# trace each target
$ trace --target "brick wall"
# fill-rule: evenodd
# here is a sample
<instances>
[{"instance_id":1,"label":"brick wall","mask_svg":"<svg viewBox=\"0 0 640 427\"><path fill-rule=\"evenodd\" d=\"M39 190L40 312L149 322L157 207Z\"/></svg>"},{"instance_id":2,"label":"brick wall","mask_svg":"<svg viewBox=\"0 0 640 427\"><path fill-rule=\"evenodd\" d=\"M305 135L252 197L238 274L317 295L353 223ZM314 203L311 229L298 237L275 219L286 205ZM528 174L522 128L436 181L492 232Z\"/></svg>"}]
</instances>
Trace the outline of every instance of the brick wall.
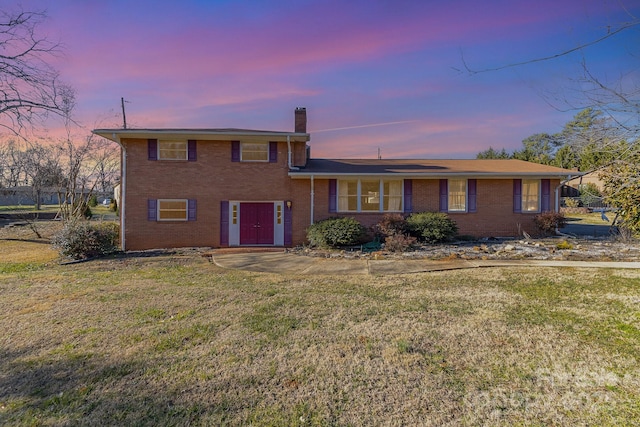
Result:
<instances>
[{"instance_id":1,"label":"brick wall","mask_svg":"<svg viewBox=\"0 0 640 427\"><path fill-rule=\"evenodd\" d=\"M523 230L532 235L536 235L537 231L533 223L534 214L530 213L520 214L513 212L513 179L477 179L477 213L447 213L451 218L455 220L459 228L459 235L469 235L477 237L498 237L519 236ZM346 216L355 218L367 227L377 223L382 218L383 214L377 213L328 213L328 196L329 180L316 180L315 193L315 208L314 217L316 221L328 218L332 216ZM413 205L413 212L439 212L439 179L413 179L412 191ZM559 184L559 180L551 180L551 208L555 207L555 197L554 190Z\"/></svg>"},{"instance_id":2,"label":"brick wall","mask_svg":"<svg viewBox=\"0 0 640 427\"><path fill-rule=\"evenodd\" d=\"M287 141L278 142L278 163L247 163L231 161L231 141L197 141L197 161L148 161L147 140L124 140L127 158L126 175L126 202L125 213L126 249L132 250L169 247L220 246L220 202L224 200L259 201L276 201L291 200L294 211L293 222L294 231L308 227L309 209L309 181L295 182L288 178L287 157ZM147 199L197 199L197 220L186 222L156 222L147 220ZM300 241L299 233L294 236L294 241Z\"/></svg>"},{"instance_id":3,"label":"brick wall","mask_svg":"<svg viewBox=\"0 0 640 427\"><path fill-rule=\"evenodd\" d=\"M311 222L311 180L289 178L287 165L288 155L286 141L278 142L278 163L254 163L231 162L231 141L197 141L197 161L147 161L147 140L123 140L126 150L126 200L125 213L126 249L133 250L168 247L182 247L195 246L218 247L220 243L220 202L225 200L248 201L292 201L293 245L302 244L306 238L306 230ZM509 179L477 179L477 213L449 213L458 225L460 234L477 236L517 236L521 229L535 236L536 231L532 222L535 214L513 214L513 181ZM197 199L197 221L177 222L156 222L147 220L147 199L172 199ZM338 215L354 217L367 227L376 223L383 217L382 213L350 214L329 213L329 179L314 179L314 208L313 219L317 221ZM413 212L439 211L439 181L435 179L413 179ZM294 164L302 164L306 154L303 143L293 143ZM560 180L551 180L552 208L555 202L553 191Z\"/></svg>"}]
</instances>

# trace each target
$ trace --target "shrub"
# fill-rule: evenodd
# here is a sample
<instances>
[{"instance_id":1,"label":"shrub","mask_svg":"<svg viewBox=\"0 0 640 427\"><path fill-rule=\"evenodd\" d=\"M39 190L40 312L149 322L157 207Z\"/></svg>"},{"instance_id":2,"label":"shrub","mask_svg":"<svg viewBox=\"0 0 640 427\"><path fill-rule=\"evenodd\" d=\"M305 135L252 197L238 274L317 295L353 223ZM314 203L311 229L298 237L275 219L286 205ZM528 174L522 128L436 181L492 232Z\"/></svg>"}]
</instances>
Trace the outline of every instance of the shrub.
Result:
<instances>
[{"instance_id":1,"label":"shrub","mask_svg":"<svg viewBox=\"0 0 640 427\"><path fill-rule=\"evenodd\" d=\"M88 206L91 207L96 207L98 204L97 196L96 195L92 195L89 199L88 202Z\"/></svg>"},{"instance_id":2,"label":"shrub","mask_svg":"<svg viewBox=\"0 0 640 427\"><path fill-rule=\"evenodd\" d=\"M573 249L573 245L567 241L565 240L556 244L556 248L560 250L569 250Z\"/></svg>"},{"instance_id":3,"label":"shrub","mask_svg":"<svg viewBox=\"0 0 640 427\"><path fill-rule=\"evenodd\" d=\"M112 199L112 200L109 206L109 210L113 212L117 212L118 208L117 203L115 199Z\"/></svg>"},{"instance_id":4,"label":"shrub","mask_svg":"<svg viewBox=\"0 0 640 427\"><path fill-rule=\"evenodd\" d=\"M429 243L437 243L452 239L456 235L458 228L454 220L444 213L428 212L411 214L407 219L407 224L410 234L419 240Z\"/></svg>"},{"instance_id":5,"label":"shrub","mask_svg":"<svg viewBox=\"0 0 640 427\"><path fill-rule=\"evenodd\" d=\"M579 207L580 203L579 199L573 198L565 198L565 203L566 207L573 208L575 208Z\"/></svg>"},{"instance_id":6,"label":"shrub","mask_svg":"<svg viewBox=\"0 0 640 427\"><path fill-rule=\"evenodd\" d=\"M558 228L563 228L566 224L566 219L564 214L556 212L547 211L537 215L534 218L534 224L542 234L546 235L550 235L555 234L555 230Z\"/></svg>"},{"instance_id":7,"label":"shrub","mask_svg":"<svg viewBox=\"0 0 640 427\"><path fill-rule=\"evenodd\" d=\"M350 245L354 245L361 242L365 235L365 229L356 219L343 217L344 218L330 218L311 225L307 231L307 238L311 246L322 247L334 247Z\"/></svg>"},{"instance_id":8,"label":"shrub","mask_svg":"<svg viewBox=\"0 0 640 427\"><path fill-rule=\"evenodd\" d=\"M416 243L417 239L415 237L404 234L393 234L386 237L385 240L385 249L392 252L403 252L407 250Z\"/></svg>"},{"instance_id":9,"label":"shrub","mask_svg":"<svg viewBox=\"0 0 640 427\"><path fill-rule=\"evenodd\" d=\"M385 214L380 222L373 226L373 230L376 235L383 237L406 234L407 232L407 224L406 220L403 215L399 214Z\"/></svg>"},{"instance_id":10,"label":"shrub","mask_svg":"<svg viewBox=\"0 0 640 427\"><path fill-rule=\"evenodd\" d=\"M587 183L580 186L580 200L584 207L599 201L602 200L602 195L599 189L596 184L592 183Z\"/></svg>"},{"instance_id":11,"label":"shrub","mask_svg":"<svg viewBox=\"0 0 640 427\"><path fill-rule=\"evenodd\" d=\"M85 259L105 255L117 251L117 243L119 232L119 228L117 224L113 223L92 223L88 221L78 220L74 220L66 223L60 232L55 235L52 241L53 247L59 251L62 255L77 259Z\"/></svg>"}]
</instances>

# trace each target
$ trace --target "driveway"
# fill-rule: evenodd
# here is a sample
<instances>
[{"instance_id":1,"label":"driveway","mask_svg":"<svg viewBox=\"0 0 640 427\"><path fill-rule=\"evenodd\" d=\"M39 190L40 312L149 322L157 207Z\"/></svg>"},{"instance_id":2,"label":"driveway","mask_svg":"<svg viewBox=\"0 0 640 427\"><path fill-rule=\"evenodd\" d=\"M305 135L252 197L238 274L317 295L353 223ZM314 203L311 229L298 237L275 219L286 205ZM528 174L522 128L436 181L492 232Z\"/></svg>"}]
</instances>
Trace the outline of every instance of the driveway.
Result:
<instances>
[{"instance_id":1,"label":"driveway","mask_svg":"<svg viewBox=\"0 0 640 427\"><path fill-rule=\"evenodd\" d=\"M582 224L578 222L572 222L567 224L567 226L559 230L563 233L577 236L592 237L606 237L610 235L610 225L606 224L602 225L586 224Z\"/></svg>"}]
</instances>

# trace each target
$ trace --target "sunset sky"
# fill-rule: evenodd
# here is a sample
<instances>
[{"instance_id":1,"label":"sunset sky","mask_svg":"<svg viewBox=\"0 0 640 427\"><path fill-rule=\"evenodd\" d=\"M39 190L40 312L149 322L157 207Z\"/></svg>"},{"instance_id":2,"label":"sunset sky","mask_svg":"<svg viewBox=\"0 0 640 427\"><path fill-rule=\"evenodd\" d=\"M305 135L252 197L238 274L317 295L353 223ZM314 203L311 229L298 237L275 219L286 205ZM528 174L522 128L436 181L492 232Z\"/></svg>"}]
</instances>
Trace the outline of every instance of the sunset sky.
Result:
<instances>
[{"instance_id":1,"label":"sunset sky","mask_svg":"<svg viewBox=\"0 0 640 427\"><path fill-rule=\"evenodd\" d=\"M637 65L640 52L640 26L636 26L580 51L557 59L474 74L465 69L483 70L557 54L599 38L640 16L640 0L518 0L414 1L402 0L252 1L22 0L23 10L47 10L48 19L42 29L49 38L62 42L64 55L54 62L63 79L77 90L77 117L86 128L122 126L120 98L125 97L128 127L237 128L292 131L295 106L306 106L313 157L374 158L379 147L384 158L472 158L487 147L517 149L525 137L538 132L556 133L576 112L564 100L577 101L576 83L583 59L596 75L613 80L632 70L625 78L639 80ZM10 9L16 3L0 0L3 8Z\"/></svg>"}]
</instances>

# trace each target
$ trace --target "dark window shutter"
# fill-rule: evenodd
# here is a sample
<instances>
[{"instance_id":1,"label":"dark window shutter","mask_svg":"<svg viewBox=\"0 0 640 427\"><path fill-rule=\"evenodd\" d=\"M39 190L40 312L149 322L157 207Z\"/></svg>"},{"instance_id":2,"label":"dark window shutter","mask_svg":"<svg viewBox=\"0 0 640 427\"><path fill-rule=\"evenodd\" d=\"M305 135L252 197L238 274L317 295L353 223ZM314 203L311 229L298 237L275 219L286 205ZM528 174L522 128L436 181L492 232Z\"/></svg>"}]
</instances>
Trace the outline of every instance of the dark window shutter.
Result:
<instances>
[{"instance_id":1,"label":"dark window shutter","mask_svg":"<svg viewBox=\"0 0 640 427\"><path fill-rule=\"evenodd\" d=\"M220 246L225 247L229 246L229 201L221 201L220 208Z\"/></svg>"},{"instance_id":2,"label":"dark window shutter","mask_svg":"<svg viewBox=\"0 0 640 427\"><path fill-rule=\"evenodd\" d=\"M157 221L157 200L155 199L148 199L148 221Z\"/></svg>"},{"instance_id":3,"label":"dark window shutter","mask_svg":"<svg viewBox=\"0 0 640 427\"><path fill-rule=\"evenodd\" d=\"M231 147L232 151L231 156L232 162L239 162L240 160L240 142L238 141L232 141L232 143Z\"/></svg>"},{"instance_id":4,"label":"dark window shutter","mask_svg":"<svg viewBox=\"0 0 640 427\"><path fill-rule=\"evenodd\" d=\"M439 186L439 212L448 212L448 179L440 179Z\"/></svg>"},{"instance_id":5,"label":"dark window shutter","mask_svg":"<svg viewBox=\"0 0 640 427\"><path fill-rule=\"evenodd\" d=\"M278 155L277 148L277 142L269 142L269 162L272 163L276 163L277 161L277 153Z\"/></svg>"},{"instance_id":6,"label":"dark window shutter","mask_svg":"<svg viewBox=\"0 0 640 427\"><path fill-rule=\"evenodd\" d=\"M513 209L514 213L521 213L522 209L522 179L513 179Z\"/></svg>"},{"instance_id":7,"label":"dark window shutter","mask_svg":"<svg viewBox=\"0 0 640 427\"><path fill-rule=\"evenodd\" d=\"M411 213L412 211L412 180L410 179L405 179L404 182L404 213Z\"/></svg>"},{"instance_id":8,"label":"dark window shutter","mask_svg":"<svg viewBox=\"0 0 640 427\"><path fill-rule=\"evenodd\" d=\"M476 179L469 179L467 185L468 183L468 212L472 213L477 211L477 196L476 198L477 190L477 183Z\"/></svg>"},{"instance_id":9,"label":"dark window shutter","mask_svg":"<svg viewBox=\"0 0 640 427\"><path fill-rule=\"evenodd\" d=\"M196 150L197 144L196 140L188 140L188 161L196 161L197 159L197 152Z\"/></svg>"},{"instance_id":10,"label":"dark window shutter","mask_svg":"<svg viewBox=\"0 0 640 427\"><path fill-rule=\"evenodd\" d=\"M542 179L541 182L541 211L546 212L551 210L551 198L550 179Z\"/></svg>"},{"instance_id":11,"label":"dark window shutter","mask_svg":"<svg viewBox=\"0 0 640 427\"><path fill-rule=\"evenodd\" d=\"M292 235L293 231L292 224L292 208L287 208L285 200L284 205L284 245L288 247L292 245Z\"/></svg>"},{"instance_id":12,"label":"dark window shutter","mask_svg":"<svg viewBox=\"0 0 640 427\"><path fill-rule=\"evenodd\" d=\"M195 199L189 199L188 202L188 215L187 217L188 221L195 221L196 219L196 211L197 203Z\"/></svg>"},{"instance_id":13,"label":"dark window shutter","mask_svg":"<svg viewBox=\"0 0 640 427\"><path fill-rule=\"evenodd\" d=\"M154 160L154 161L158 159L157 150L158 144L158 140L156 139L148 139L148 160Z\"/></svg>"},{"instance_id":14,"label":"dark window shutter","mask_svg":"<svg viewBox=\"0 0 640 427\"><path fill-rule=\"evenodd\" d=\"M330 179L329 182L329 212L333 213L337 211L337 180L335 179Z\"/></svg>"}]
</instances>

